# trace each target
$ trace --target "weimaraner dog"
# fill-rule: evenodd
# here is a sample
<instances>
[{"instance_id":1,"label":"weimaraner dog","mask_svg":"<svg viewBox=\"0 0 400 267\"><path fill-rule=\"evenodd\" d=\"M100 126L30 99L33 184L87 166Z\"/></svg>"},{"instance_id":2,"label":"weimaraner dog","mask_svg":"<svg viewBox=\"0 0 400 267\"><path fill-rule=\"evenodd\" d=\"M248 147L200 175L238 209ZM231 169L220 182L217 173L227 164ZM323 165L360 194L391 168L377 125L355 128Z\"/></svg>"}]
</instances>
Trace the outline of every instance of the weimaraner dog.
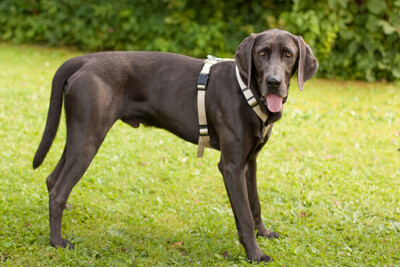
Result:
<instances>
[{"instance_id":1,"label":"weimaraner dog","mask_svg":"<svg viewBox=\"0 0 400 267\"><path fill-rule=\"evenodd\" d=\"M86 55L70 59L58 69L53 79L48 115L43 136L33 161L34 169L40 166L49 150L57 131L64 97L67 126L67 135L65 148L60 160L46 181L49 193L50 243L53 247L73 248L73 244L61 236L61 222L66 203L71 191L86 171L111 127L119 119L135 128L141 124L163 128L189 142L197 144L199 137L199 126L196 85L204 60L176 54L155 52L105 52ZM235 61L224 61L211 66L205 97L205 107L211 147L221 151L219 169L222 174L233 211L240 241L243 245L248 259L255 262L268 261L272 259L263 253L256 241L256 235L276 239L280 234L266 229L261 218L261 211L256 182L256 159L259 152L269 139L273 124L281 118L283 106L287 99L290 79L297 70L299 88L318 71L318 63L310 48L301 37L279 29L273 29L256 34L252 34L241 42L235 54ZM250 89L263 113L268 117L263 122L247 102L239 84L239 77ZM266 135L262 132L267 129Z\"/></svg>"}]
</instances>

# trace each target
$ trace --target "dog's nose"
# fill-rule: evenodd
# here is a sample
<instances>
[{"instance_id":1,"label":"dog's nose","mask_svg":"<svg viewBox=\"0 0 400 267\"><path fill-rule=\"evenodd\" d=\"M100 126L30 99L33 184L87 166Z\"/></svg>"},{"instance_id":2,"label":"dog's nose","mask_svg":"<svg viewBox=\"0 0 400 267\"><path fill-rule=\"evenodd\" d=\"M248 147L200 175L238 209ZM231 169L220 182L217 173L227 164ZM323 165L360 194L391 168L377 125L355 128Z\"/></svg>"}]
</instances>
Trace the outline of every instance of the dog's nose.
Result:
<instances>
[{"instance_id":1,"label":"dog's nose","mask_svg":"<svg viewBox=\"0 0 400 267\"><path fill-rule=\"evenodd\" d=\"M281 83L281 79L276 77L268 77L267 80L267 85L269 89L278 89Z\"/></svg>"}]
</instances>

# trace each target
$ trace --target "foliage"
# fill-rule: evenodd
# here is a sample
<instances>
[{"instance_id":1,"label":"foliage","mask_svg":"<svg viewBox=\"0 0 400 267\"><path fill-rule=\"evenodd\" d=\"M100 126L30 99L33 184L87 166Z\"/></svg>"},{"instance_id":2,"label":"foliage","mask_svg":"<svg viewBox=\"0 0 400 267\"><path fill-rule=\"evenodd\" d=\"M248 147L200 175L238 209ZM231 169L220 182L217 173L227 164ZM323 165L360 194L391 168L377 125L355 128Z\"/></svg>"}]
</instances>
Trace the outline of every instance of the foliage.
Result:
<instances>
[{"instance_id":1,"label":"foliage","mask_svg":"<svg viewBox=\"0 0 400 267\"><path fill-rule=\"evenodd\" d=\"M283 27L289 30L303 35L315 49L321 65L319 75L331 78L338 77L349 79L365 79L369 81L380 79L394 80L400 78L400 1L390 1L372 0L360 1L331 0L327 1L295 1L291 11L281 13L279 18Z\"/></svg>"},{"instance_id":2,"label":"foliage","mask_svg":"<svg viewBox=\"0 0 400 267\"><path fill-rule=\"evenodd\" d=\"M233 216L221 176L216 165L219 158L219 152L207 150L203 159L195 159L196 146L184 142L165 131L149 128L133 129L120 121L113 127L86 174L73 190L68 202L70 206L64 213L63 234L78 246L74 251L52 249L49 245L48 200L45 179L60 158L65 141L65 124L61 123L56 139L43 165L35 171L31 168L32 159L42 134L46 118L52 76L61 63L77 54L62 50L0 44L0 67L0 88L0 227L0 265L9 266L218 266L248 266L243 248L239 244ZM400 173L399 169L400 125L399 89L392 85L360 82L339 82L312 80L306 84L305 90L301 95L293 78L293 86L282 119L274 127L271 139L258 157L258 183L263 217L267 227L280 233L282 238L275 241L258 238L262 250L275 259L269 266L398 266L400 262Z\"/></svg>"},{"instance_id":3,"label":"foliage","mask_svg":"<svg viewBox=\"0 0 400 267\"><path fill-rule=\"evenodd\" d=\"M53 46L74 46L82 50L151 50L177 52L203 58L208 54L231 57L242 39L252 32L258 32L268 28L279 27L303 36L314 49L321 64L319 75L323 77L351 79L364 79L370 81L383 79L391 81L400 79L400 0L332 0L314 1L310 0L248 1L233 0L229 1L216 0L210 1L186 0L124 0L111 2L107 0L59 0L3 0L0 4L0 40L21 43L47 44Z\"/></svg>"}]
</instances>

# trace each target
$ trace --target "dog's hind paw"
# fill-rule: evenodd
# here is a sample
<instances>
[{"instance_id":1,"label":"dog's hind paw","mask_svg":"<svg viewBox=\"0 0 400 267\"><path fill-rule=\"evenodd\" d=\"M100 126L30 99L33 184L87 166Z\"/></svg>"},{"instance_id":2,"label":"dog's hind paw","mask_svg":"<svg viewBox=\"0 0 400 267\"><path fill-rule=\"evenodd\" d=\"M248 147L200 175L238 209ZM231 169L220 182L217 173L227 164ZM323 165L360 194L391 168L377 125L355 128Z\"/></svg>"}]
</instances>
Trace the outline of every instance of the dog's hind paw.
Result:
<instances>
[{"instance_id":1,"label":"dog's hind paw","mask_svg":"<svg viewBox=\"0 0 400 267\"><path fill-rule=\"evenodd\" d=\"M50 245L55 248L59 248L58 247L65 249L66 248L70 249L74 249L75 247L70 241L66 239L62 239L60 244L56 244L55 242L51 242L50 240Z\"/></svg>"},{"instance_id":2,"label":"dog's hind paw","mask_svg":"<svg viewBox=\"0 0 400 267\"><path fill-rule=\"evenodd\" d=\"M280 235L276 232L270 230L267 230L263 231L259 231L257 232L257 236L264 237L266 237L270 239L279 238L280 238Z\"/></svg>"}]
</instances>

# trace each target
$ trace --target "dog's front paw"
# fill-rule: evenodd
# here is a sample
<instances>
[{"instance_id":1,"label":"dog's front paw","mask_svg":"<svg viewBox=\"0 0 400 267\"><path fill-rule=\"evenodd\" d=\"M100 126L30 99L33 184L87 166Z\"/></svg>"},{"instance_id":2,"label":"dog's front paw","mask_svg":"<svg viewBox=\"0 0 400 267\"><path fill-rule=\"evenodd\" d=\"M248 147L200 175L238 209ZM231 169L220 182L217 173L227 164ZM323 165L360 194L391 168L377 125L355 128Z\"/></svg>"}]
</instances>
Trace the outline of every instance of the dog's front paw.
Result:
<instances>
[{"instance_id":1,"label":"dog's front paw","mask_svg":"<svg viewBox=\"0 0 400 267\"><path fill-rule=\"evenodd\" d=\"M276 232L269 230L265 229L264 231L259 231L257 232L257 236L264 237L266 237L270 239L279 238L280 238L280 235Z\"/></svg>"},{"instance_id":2,"label":"dog's front paw","mask_svg":"<svg viewBox=\"0 0 400 267\"><path fill-rule=\"evenodd\" d=\"M271 257L267 255L266 255L261 252L260 254L253 256L249 256L248 254L248 261L249 259L250 263L255 263L253 262L259 263L263 262L268 263L266 262L271 262L273 261Z\"/></svg>"},{"instance_id":3,"label":"dog's front paw","mask_svg":"<svg viewBox=\"0 0 400 267\"><path fill-rule=\"evenodd\" d=\"M61 242L54 242L50 241L50 245L53 247L57 248L60 247L64 249L66 249L64 248L74 249L75 246L68 240L66 239L61 239Z\"/></svg>"}]
</instances>

